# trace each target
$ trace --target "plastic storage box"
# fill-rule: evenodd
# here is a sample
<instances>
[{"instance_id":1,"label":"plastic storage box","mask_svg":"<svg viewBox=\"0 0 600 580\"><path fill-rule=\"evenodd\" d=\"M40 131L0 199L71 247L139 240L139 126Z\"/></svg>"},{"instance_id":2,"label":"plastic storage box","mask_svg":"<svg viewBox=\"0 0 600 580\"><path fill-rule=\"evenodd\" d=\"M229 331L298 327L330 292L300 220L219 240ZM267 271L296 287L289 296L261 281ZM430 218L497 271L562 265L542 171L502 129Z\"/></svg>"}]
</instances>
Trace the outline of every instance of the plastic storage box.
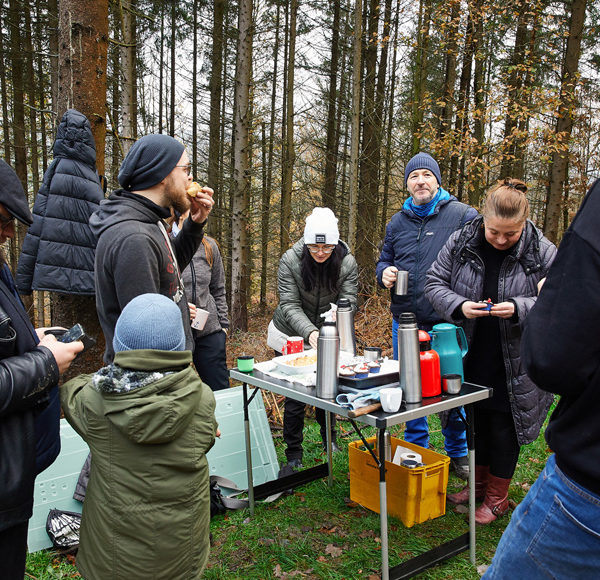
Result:
<instances>
[{"instance_id":1,"label":"plastic storage box","mask_svg":"<svg viewBox=\"0 0 600 580\"><path fill-rule=\"evenodd\" d=\"M415 468L408 468L386 461L387 505L388 514L399 518L407 528L445 514L446 496L450 459L446 456L404 441L400 439L391 437L391 455L393 459L397 445L405 447L421 455L424 466ZM349 443L350 499L375 512L380 513L379 487L379 468L370 453L365 449L362 440ZM375 447L376 436L366 440Z\"/></svg>"}]
</instances>

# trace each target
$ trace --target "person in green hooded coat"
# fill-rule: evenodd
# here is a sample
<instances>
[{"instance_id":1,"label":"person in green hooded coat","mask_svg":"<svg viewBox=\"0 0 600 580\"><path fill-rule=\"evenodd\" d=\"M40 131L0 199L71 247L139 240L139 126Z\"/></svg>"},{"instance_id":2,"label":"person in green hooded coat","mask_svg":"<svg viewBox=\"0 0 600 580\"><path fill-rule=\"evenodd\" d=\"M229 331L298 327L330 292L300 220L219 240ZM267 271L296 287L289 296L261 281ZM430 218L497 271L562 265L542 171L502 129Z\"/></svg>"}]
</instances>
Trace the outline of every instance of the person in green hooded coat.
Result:
<instances>
[{"instance_id":1,"label":"person in green hooded coat","mask_svg":"<svg viewBox=\"0 0 600 580\"><path fill-rule=\"evenodd\" d=\"M192 353L185 349L185 336L181 313L173 300L158 294L143 294L130 301L123 310L116 324L113 345L116 354L114 362L92 375L81 375L60 387L61 401L67 420L89 445L93 457L89 483L83 509L79 551L75 562L83 577L89 580L128 579L153 579L187 580L200 578L208 559L210 510L209 470L206 454L213 445L218 431L215 416L215 398L210 388L201 381L191 365Z\"/></svg>"}]
</instances>

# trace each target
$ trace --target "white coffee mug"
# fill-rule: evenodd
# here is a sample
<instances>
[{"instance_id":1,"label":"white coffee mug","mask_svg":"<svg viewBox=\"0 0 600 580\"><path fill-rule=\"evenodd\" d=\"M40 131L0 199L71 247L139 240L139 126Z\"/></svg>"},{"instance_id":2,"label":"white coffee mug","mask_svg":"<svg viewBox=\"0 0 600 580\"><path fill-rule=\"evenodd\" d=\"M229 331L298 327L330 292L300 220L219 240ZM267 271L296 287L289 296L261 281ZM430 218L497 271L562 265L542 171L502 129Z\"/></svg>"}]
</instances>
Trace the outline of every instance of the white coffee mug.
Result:
<instances>
[{"instance_id":1,"label":"white coffee mug","mask_svg":"<svg viewBox=\"0 0 600 580\"><path fill-rule=\"evenodd\" d=\"M384 388L379 391L380 396L380 400L382 407L383 411L390 413L394 413L399 411L402 401L402 388Z\"/></svg>"},{"instance_id":2,"label":"white coffee mug","mask_svg":"<svg viewBox=\"0 0 600 580\"><path fill-rule=\"evenodd\" d=\"M206 323L209 315L209 311L198 308L196 310L196 315L192 323L191 322L191 327L197 330L202 330Z\"/></svg>"}]
</instances>

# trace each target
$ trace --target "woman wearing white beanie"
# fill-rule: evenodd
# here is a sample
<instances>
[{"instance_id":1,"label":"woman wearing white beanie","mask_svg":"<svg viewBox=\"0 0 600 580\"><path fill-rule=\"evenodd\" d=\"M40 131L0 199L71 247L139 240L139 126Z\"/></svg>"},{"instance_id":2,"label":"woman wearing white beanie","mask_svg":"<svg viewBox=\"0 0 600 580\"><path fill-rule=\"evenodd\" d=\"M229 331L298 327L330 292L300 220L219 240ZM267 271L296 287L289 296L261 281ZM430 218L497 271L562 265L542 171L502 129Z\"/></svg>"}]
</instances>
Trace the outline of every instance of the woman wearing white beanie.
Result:
<instances>
[{"instance_id":1,"label":"woman wearing white beanie","mask_svg":"<svg viewBox=\"0 0 600 580\"><path fill-rule=\"evenodd\" d=\"M331 209L317 207L307 216L303 238L285 252L280 261L278 275L279 304L274 313L272 323L277 331L288 336L301 336L307 345L316 349L319 330L324 320L320 315L329 310L331 304L344 297L356 308L358 285L358 268L347 244L339 239L338 221ZM305 404L291 399L286 399L284 416L283 435L287 446L286 455L289 467L301 467L304 415ZM326 440L325 419L323 410L317 410L316 416L321 428L321 434L324 444ZM334 433L332 433L333 449L337 450Z\"/></svg>"}]
</instances>

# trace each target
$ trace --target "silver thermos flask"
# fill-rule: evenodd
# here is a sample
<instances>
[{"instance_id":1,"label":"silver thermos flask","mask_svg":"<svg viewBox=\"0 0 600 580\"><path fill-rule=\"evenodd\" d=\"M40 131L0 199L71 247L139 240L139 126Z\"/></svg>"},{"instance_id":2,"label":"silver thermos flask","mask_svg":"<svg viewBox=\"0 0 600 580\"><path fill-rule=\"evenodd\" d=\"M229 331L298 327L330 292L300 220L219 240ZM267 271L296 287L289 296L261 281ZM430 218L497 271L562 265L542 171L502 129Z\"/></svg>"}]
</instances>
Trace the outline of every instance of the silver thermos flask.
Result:
<instances>
[{"instance_id":1,"label":"silver thermos flask","mask_svg":"<svg viewBox=\"0 0 600 580\"><path fill-rule=\"evenodd\" d=\"M348 353L352 356L356 356L356 345L354 323L354 312L350 300L342 297L337 304L336 321L340 339L340 350Z\"/></svg>"},{"instance_id":2,"label":"silver thermos flask","mask_svg":"<svg viewBox=\"0 0 600 580\"><path fill-rule=\"evenodd\" d=\"M334 400L338 393L338 365L340 340L335 322L324 322L319 332L317 352L316 391L316 396L323 399Z\"/></svg>"},{"instance_id":3,"label":"silver thermos flask","mask_svg":"<svg viewBox=\"0 0 600 580\"><path fill-rule=\"evenodd\" d=\"M406 403L420 403L422 399L420 363L420 352L416 316L412 313L401 313L398 328L398 353L399 363L400 385L403 391L403 398Z\"/></svg>"}]
</instances>

